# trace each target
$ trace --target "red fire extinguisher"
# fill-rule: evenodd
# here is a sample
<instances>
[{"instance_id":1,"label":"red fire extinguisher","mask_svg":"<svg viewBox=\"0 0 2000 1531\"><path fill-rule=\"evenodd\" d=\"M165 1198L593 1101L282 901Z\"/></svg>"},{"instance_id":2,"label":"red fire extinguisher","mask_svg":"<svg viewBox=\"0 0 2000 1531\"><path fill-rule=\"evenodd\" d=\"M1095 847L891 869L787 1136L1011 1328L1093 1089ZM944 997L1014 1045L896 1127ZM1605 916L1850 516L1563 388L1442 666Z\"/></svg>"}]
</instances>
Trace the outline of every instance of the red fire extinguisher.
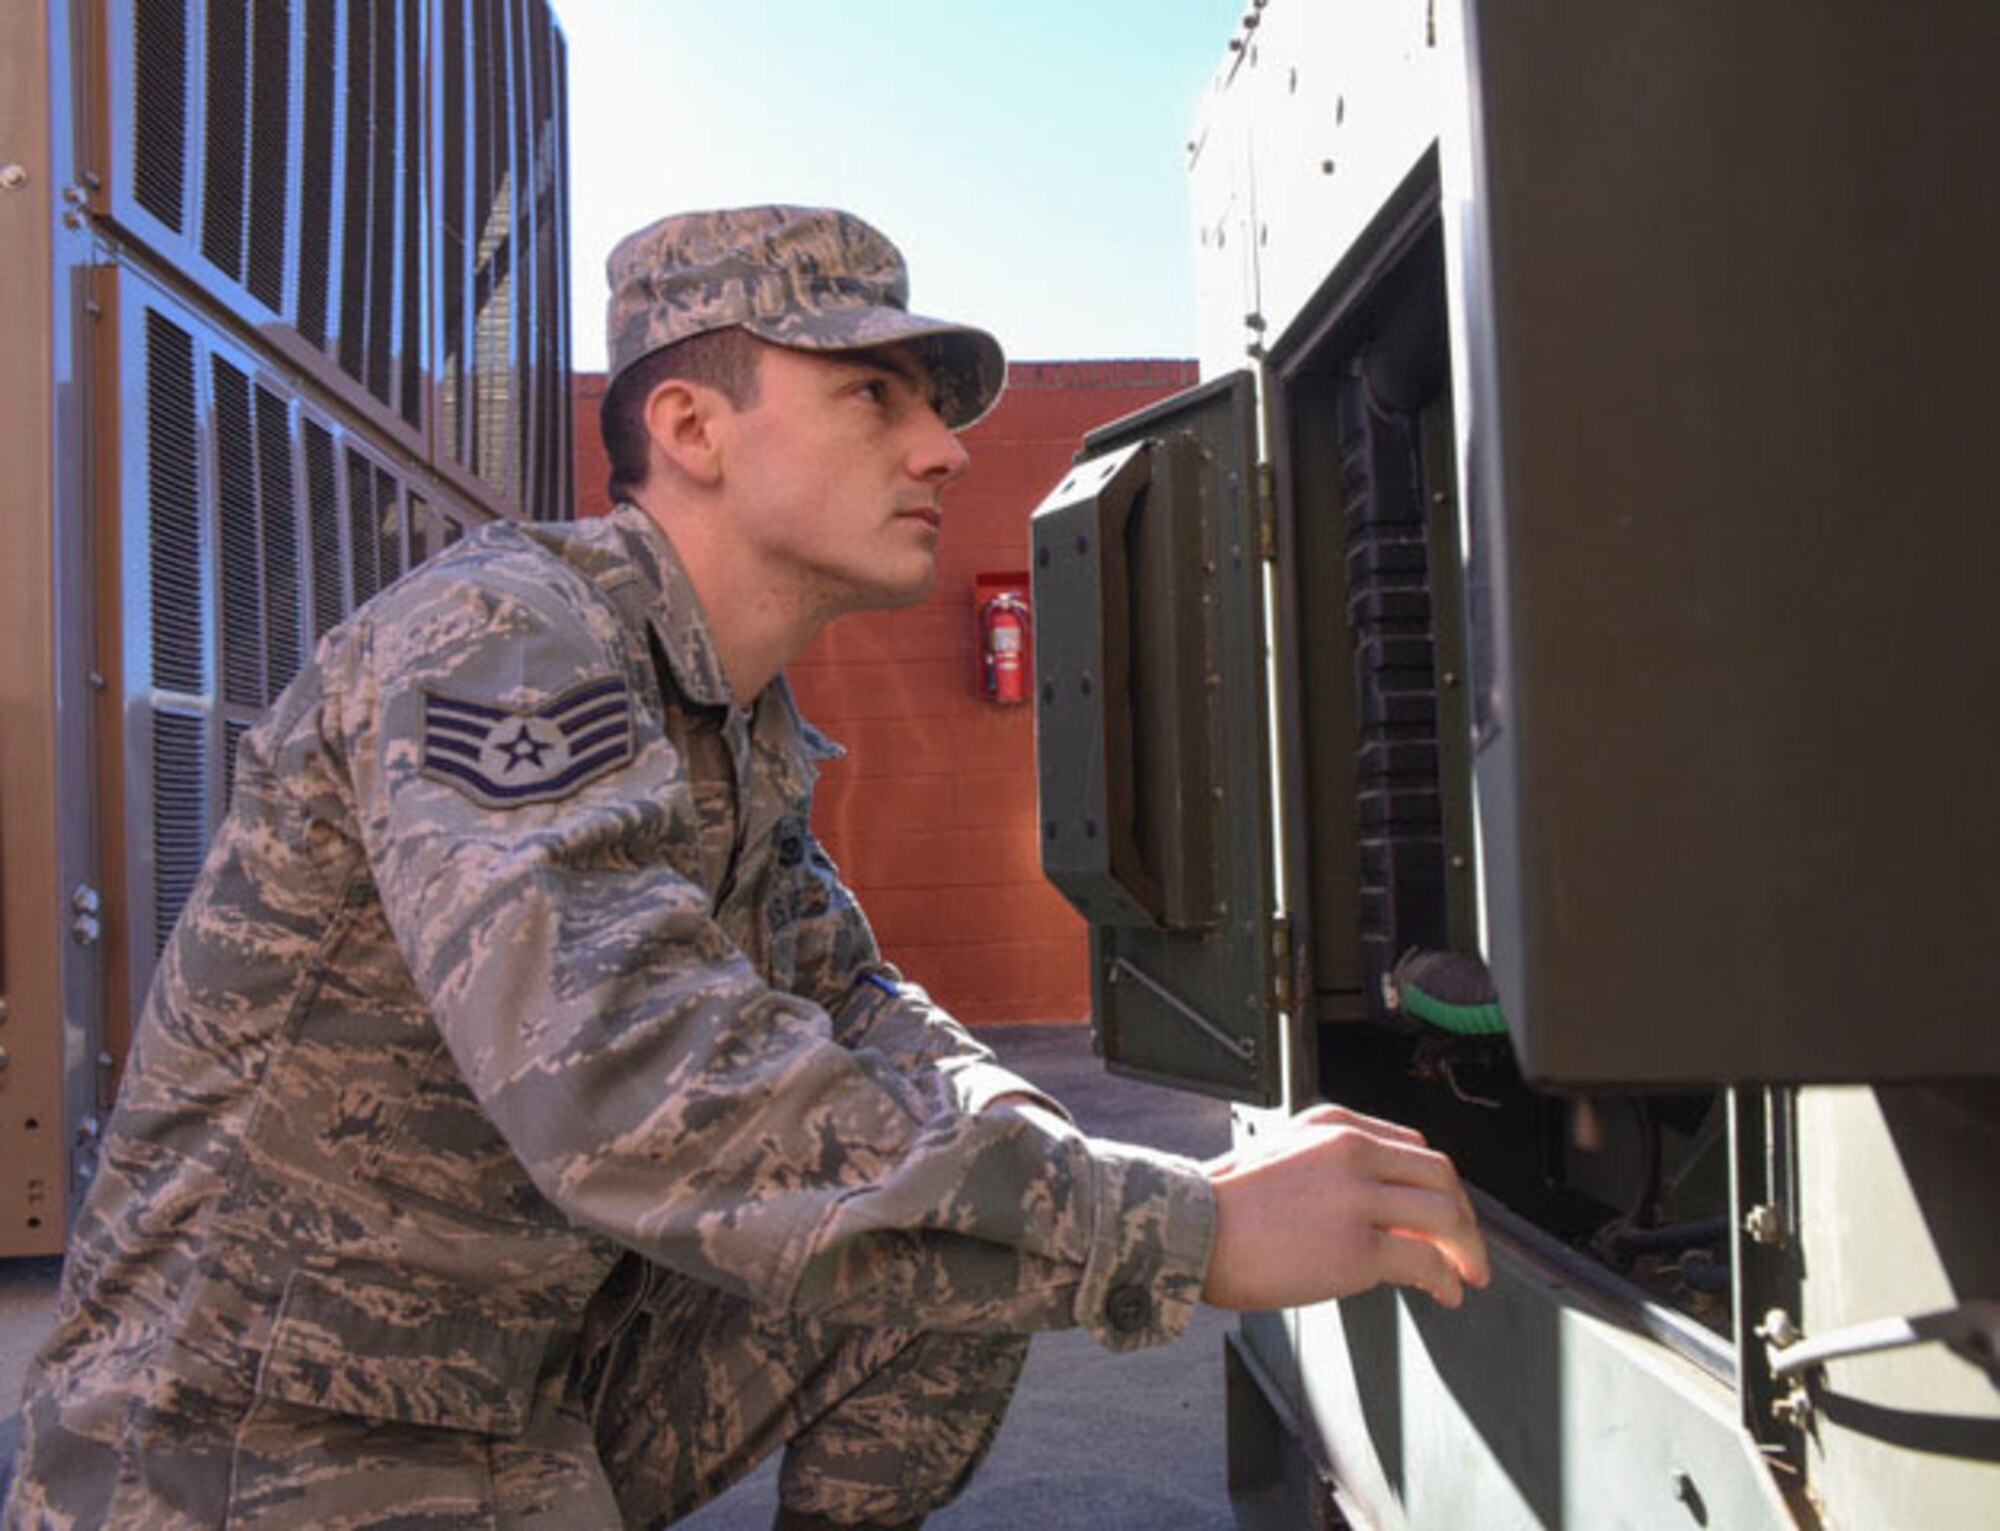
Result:
<instances>
[{"instance_id":1,"label":"red fire extinguisher","mask_svg":"<svg viewBox=\"0 0 2000 1531\"><path fill-rule=\"evenodd\" d=\"M1026 649L1030 617L1028 605L1015 593L1004 590L985 601L980 610L980 630L983 692L988 699L1004 704L1016 704L1025 701L1027 688Z\"/></svg>"}]
</instances>

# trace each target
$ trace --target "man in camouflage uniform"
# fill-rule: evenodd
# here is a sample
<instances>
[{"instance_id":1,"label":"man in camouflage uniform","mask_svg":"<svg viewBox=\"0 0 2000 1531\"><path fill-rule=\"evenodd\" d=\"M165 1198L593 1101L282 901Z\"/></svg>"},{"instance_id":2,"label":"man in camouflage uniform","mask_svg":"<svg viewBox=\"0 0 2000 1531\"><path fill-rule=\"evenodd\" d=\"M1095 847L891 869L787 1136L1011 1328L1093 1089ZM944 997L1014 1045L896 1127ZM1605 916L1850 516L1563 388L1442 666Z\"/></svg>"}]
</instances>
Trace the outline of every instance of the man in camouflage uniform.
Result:
<instances>
[{"instance_id":1,"label":"man in camouflage uniform","mask_svg":"<svg viewBox=\"0 0 2000 1531\"><path fill-rule=\"evenodd\" d=\"M902 259L874 229L838 212L771 207L665 219L613 252L607 437L623 502L609 518L562 528L496 525L410 574L337 631L242 746L231 812L159 970L69 1259L57 1329L31 1375L7 1527L614 1527L671 1521L785 1445L778 1526L913 1525L962 1486L998 1428L1031 1330L1081 1324L1115 1350L1179 1335L1197 1300L1274 1307L1397 1279L1453 1302L1486 1272L1476 1225L1450 1165L1402 1130L1324 1110L1263 1156L1208 1165L1088 1138L891 969L807 826L815 765L830 749L797 715L779 668L835 614L920 599L935 573L940 491L966 464L955 431L992 405L1005 364L984 332L908 314Z\"/></svg>"}]
</instances>

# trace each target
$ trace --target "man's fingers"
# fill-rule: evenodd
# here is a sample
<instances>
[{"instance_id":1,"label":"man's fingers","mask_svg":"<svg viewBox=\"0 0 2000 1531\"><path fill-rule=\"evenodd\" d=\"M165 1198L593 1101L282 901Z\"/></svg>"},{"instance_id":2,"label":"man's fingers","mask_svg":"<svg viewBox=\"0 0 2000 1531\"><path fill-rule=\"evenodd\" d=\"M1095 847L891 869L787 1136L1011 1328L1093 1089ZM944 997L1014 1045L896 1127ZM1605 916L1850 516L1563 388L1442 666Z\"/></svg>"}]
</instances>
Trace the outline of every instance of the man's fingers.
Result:
<instances>
[{"instance_id":1,"label":"man's fingers","mask_svg":"<svg viewBox=\"0 0 2000 1531\"><path fill-rule=\"evenodd\" d=\"M1379 1188L1371 1219L1377 1227L1394 1236L1421 1241L1433 1248L1463 1282L1484 1288L1490 1280L1490 1259L1469 1200L1462 1191L1442 1191L1406 1186L1385 1185Z\"/></svg>"},{"instance_id":2,"label":"man's fingers","mask_svg":"<svg viewBox=\"0 0 2000 1531\"><path fill-rule=\"evenodd\" d=\"M1463 1303L1465 1282L1460 1272L1435 1243L1420 1235L1389 1230L1380 1231L1377 1258L1381 1280L1405 1287L1422 1290L1443 1306L1455 1309Z\"/></svg>"}]
</instances>

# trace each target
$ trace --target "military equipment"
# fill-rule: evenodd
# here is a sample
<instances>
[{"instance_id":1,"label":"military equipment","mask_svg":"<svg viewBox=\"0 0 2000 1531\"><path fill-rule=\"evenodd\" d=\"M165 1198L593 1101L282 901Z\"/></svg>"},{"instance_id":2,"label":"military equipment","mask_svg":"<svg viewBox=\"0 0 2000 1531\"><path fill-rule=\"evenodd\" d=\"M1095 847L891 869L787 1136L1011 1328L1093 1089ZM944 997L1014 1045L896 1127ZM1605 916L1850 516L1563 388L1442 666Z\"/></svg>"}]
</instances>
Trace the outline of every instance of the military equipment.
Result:
<instances>
[{"instance_id":1,"label":"military equipment","mask_svg":"<svg viewBox=\"0 0 2000 1531\"><path fill-rule=\"evenodd\" d=\"M1238 1140L1329 1098L1413 1123L1475 1184L1498 1274L1455 1313L1390 1291L1243 1321L1228 1347L1230 1478L1249 1527L1948 1526L2000 1523L2000 1405L1994 1363L2000 1254L1988 1177L2000 1156L2000 1029L1991 1024L2000 643L1990 366L2000 330L1990 266L2000 231L1994 7L1635 6L1435 0L1344 6L1261 0L1245 14L1191 135L1204 385L1095 433L1033 522L1044 869L1091 921L1097 1038L1112 1069L1233 1099Z\"/></svg>"}]
</instances>

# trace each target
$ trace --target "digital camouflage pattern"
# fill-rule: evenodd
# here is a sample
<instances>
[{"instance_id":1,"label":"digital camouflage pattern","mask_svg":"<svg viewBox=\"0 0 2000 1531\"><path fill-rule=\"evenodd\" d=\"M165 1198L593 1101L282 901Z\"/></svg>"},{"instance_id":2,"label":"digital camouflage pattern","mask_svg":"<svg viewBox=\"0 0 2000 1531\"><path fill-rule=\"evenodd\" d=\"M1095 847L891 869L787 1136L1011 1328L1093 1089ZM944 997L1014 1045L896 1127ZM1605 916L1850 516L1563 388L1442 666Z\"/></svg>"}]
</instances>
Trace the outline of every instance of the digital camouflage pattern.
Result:
<instances>
[{"instance_id":1,"label":"digital camouflage pattern","mask_svg":"<svg viewBox=\"0 0 2000 1531\"><path fill-rule=\"evenodd\" d=\"M906 341L928 341L918 349L938 386L938 413L953 430L967 426L992 407L1005 384L1005 357L997 340L977 328L908 313L909 284L905 264L895 245L863 220L839 210L767 206L668 216L624 238L608 256L607 352L611 379L654 350L701 333L735 326L776 345L808 350L849 350Z\"/></svg>"},{"instance_id":2,"label":"digital camouflage pattern","mask_svg":"<svg viewBox=\"0 0 2000 1531\"><path fill-rule=\"evenodd\" d=\"M985 1105L1030 1088L882 963L868 926L807 827L815 762L829 753L777 681L747 710L733 704L692 588L651 519L631 507L574 528L495 525L412 573L334 634L241 748L230 813L159 969L67 1263L56 1331L31 1372L7 1527L619 1525L613 1466L644 1454L632 1432L651 1417L655 1444L770 1426L745 1418L662 1418L645 1333L679 1354L688 1330L662 1318L695 1288L809 1344L842 1327L995 1337L1078 1323L1120 1350L1179 1334L1198 1295L1213 1213L1206 1181L1185 1160L1090 1140L1039 1114ZM818 1466L839 1504L842 1450L865 1479L870 1446L836 1436ZM1019 1352L1003 1346L967 1363L1002 1402ZM935 1353L912 1353L919 1411L941 1372Z\"/></svg>"}]
</instances>

